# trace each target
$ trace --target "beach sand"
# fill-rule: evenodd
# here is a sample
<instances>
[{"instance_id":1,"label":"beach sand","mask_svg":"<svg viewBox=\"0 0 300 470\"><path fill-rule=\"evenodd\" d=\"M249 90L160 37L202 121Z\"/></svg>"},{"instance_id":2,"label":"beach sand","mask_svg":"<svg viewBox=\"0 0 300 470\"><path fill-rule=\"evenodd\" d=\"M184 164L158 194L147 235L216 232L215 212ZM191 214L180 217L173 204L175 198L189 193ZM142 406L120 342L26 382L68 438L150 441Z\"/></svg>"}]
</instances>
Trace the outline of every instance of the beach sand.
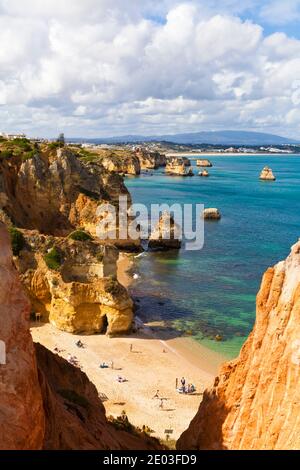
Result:
<instances>
[{"instance_id":1,"label":"beach sand","mask_svg":"<svg viewBox=\"0 0 300 470\"><path fill-rule=\"evenodd\" d=\"M154 432L154 436L165 439L165 430L172 430L171 439L176 440L187 427L198 409L204 389L212 385L220 364L224 361L224 357L200 345L190 338L174 337L174 333L169 336L166 329L157 327L145 326L140 321L140 328L137 333L124 337L110 338L104 335L80 336L60 331L49 324L33 324L31 330L34 341L39 342L52 351L57 347L62 350L59 354L66 359L69 354L76 356L82 369L95 385L99 393L107 397L104 403L107 415L119 416L124 409L131 423L140 427L147 424ZM128 286L133 277L128 272L132 264L132 255L122 255L119 262L118 273L120 282ZM176 377L179 381L184 376L187 384L192 382L196 387L196 393L192 395L179 394L176 390ZM80 339L84 343L85 348L78 348L75 343ZM102 369L98 366L104 362L111 366L107 369ZM158 389L158 396L164 399L162 409L160 399L153 398ZM122 384L117 381L119 375L128 380Z\"/></svg>"}]
</instances>

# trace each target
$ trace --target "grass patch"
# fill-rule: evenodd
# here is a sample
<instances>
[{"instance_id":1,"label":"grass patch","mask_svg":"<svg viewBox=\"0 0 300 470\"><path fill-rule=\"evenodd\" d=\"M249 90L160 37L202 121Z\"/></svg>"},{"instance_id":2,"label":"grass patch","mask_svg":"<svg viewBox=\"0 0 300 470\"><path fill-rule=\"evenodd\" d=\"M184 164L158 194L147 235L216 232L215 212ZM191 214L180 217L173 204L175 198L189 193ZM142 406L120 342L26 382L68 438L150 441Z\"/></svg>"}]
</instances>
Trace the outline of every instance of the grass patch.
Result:
<instances>
[{"instance_id":1,"label":"grass patch","mask_svg":"<svg viewBox=\"0 0 300 470\"><path fill-rule=\"evenodd\" d=\"M44 255L44 260L48 268L53 270L57 271L60 269L62 262L61 255L57 249L56 247L52 247L49 252Z\"/></svg>"},{"instance_id":2,"label":"grass patch","mask_svg":"<svg viewBox=\"0 0 300 470\"><path fill-rule=\"evenodd\" d=\"M48 146L50 150L61 148L62 148L66 145L62 142L51 142Z\"/></svg>"},{"instance_id":3,"label":"grass patch","mask_svg":"<svg viewBox=\"0 0 300 470\"><path fill-rule=\"evenodd\" d=\"M28 152L32 150L32 146L29 140L25 138L16 138L18 139L14 139L12 142L13 145L21 149L26 152Z\"/></svg>"},{"instance_id":4,"label":"grass patch","mask_svg":"<svg viewBox=\"0 0 300 470\"><path fill-rule=\"evenodd\" d=\"M11 241L12 249L14 257L15 256L19 256L20 251L24 248L25 244L25 240L23 234L19 230L14 227L10 227L9 230Z\"/></svg>"},{"instance_id":5,"label":"grass patch","mask_svg":"<svg viewBox=\"0 0 300 470\"><path fill-rule=\"evenodd\" d=\"M91 240L93 239L91 235L83 230L75 230L77 231L73 231L68 237L69 238L76 241L86 241Z\"/></svg>"},{"instance_id":6,"label":"grass patch","mask_svg":"<svg viewBox=\"0 0 300 470\"><path fill-rule=\"evenodd\" d=\"M13 157L13 153L12 150L2 150L0 154L0 159L3 160L8 159L12 157Z\"/></svg>"}]
</instances>

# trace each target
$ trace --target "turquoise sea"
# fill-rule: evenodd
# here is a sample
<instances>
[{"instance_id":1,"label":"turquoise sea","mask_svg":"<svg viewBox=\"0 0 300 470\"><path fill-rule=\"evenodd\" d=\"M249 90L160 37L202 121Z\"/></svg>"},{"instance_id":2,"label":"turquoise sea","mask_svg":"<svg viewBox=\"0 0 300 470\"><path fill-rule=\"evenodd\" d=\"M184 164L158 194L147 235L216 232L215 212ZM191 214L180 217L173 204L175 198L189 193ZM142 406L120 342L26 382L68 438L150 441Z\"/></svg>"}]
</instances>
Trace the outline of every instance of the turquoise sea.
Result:
<instances>
[{"instance_id":1,"label":"turquoise sea","mask_svg":"<svg viewBox=\"0 0 300 470\"><path fill-rule=\"evenodd\" d=\"M203 344L229 357L235 357L253 326L255 319L255 300L264 270L289 255L290 247L300 238L300 156L265 156L228 156L208 156L213 165L209 178L199 178L194 159L193 164L196 176L188 178L165 176L163 168L140 176L127 178L126 183L134 202L149 205L153 203L203 203L207 207L218 207L223 215L220 222L205 222L205 242L202 250L159 253L148 252L136 259L135 271L141 276L132 286L133 295L139 300L139 314L143 320L162 320L179 332L190 335ZM262 182L258 178L264 165L270 166L277 177L277 182ZM214 338L219 333L224 340L218 343Z\"/></svg>"}]
</instances>

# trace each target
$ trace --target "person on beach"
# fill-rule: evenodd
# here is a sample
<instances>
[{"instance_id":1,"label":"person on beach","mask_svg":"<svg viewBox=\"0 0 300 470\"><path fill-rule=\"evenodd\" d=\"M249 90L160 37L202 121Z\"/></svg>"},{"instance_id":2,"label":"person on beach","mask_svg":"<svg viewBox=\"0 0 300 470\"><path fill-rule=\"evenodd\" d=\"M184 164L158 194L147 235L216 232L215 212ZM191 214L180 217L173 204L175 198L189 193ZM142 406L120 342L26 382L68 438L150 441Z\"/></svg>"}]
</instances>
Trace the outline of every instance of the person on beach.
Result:
<instances>
[{"instance_id":1,"label":"person on beach","mask_svg":"<svg viewBox=\"0 0 300 470\"><path fill-rule=\"evenodd\" d=\"M178 385L178 378L176 378L176 384L175 388L177 391Z\"/></svg>"},{"instance_id":2,"label":"person on beach","mask_svg":"<svg viewBox=\"0 0 300 470\"><path fill-rule=\"evenodd\" d=\"M182 377L181 380L181 384L184 389L185 387L185 385L186 381L184 377Z\"/></svg>"},{"instance_id":3,"label":"person on beach","mask_svg":"<svg viewBox=\"0 0 300 470\"><path fill-rule=\"evenodd\" d=\"M156 393L152 398L153 399L159 399L159 390L157 390Z\"/></svg>"},{"instance_id":4,"label":"person on beach","mask_svg":"<svg viewBox=\"0 0 300 470\"><path fill-rule=\"evenodd\" d=\"M130 352L134 351L133 350L133 344L130 344Z\"/></svg>"},{"instance_id":5,"label":"person on beach","mask_svg":"<svg viewBox=\"0 0 300 470\"><path fill-rule=\"evenodd\" d=\"M163 409L163 405L164 407L163 402L163 398L161 398L160 401L159 408L162 409Z\"/></svg>"}]
</instances>

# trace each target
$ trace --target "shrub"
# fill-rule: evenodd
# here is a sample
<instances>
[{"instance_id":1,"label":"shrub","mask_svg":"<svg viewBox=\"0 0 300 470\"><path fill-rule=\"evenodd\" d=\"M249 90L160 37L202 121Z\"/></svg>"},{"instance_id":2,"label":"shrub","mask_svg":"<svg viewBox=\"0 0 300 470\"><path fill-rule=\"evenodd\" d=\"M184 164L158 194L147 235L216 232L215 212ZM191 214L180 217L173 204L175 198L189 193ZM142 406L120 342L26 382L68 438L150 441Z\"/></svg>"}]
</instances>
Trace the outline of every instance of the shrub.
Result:
<instances>
[{"instance_id":1,"label":"shrub","mask_svg":"<svg viewBox=\"0 0 300 470\"><path fill-rule=\"evenodd\" d=\"M17 229L15 227L11 227L9 230L10 235L11 239L12 249L14 257L15 256L19 256L20 251L24 248L25 242L25 240L22 233Z\"/></svg>"},{"instance_id":2,"label":"shrub","mask_svg":"<svg viewBox=\"0 0 300 470\"><path fill-rule=\"evenodd\" d=\"M7 159L12 157L13 155L13 154L12 150L2 150L0 154L0 159Z\"/></svg>"},{"instance_id":3,"label":"shrub","mask_svg":"<svg viewBox=\"0 0 300 470\"><path fill-rule=\"evenodd\" d=\"M56 247L52 247L49 252L44 255L44 260L48 268L54 270L58 271L60 268L62 260L61 261L61 256L59 252Z\"/></svg>"},{"instance_id":4,"label":"shrub","mask_svg":"<svg viewBox=\"0 0 300 470\"><path fill-rule=\"evenodd\" d=\"M27 152L22 155L22 160L25 161L32 158L37 154L36 150L31 150Z\"/></svg>"},{"instance_id":5,"label":"shrub","mask_svg":"<svg viewBox=\"0 0 300 470\"><path fill-rule=\"evenodd\" d=\"M32 149L32 147L29 140L25 138L18 138L13 140L13 145L18 147L27 152L31 151Z\"/></svg>"},{"instance_id":6,"label":"shrub","mask_svg":"<svg viewBox=\"0 0 300 470\"><path fill-rule=\"evenodd\" d=\"M64 143L62 142L52 142L49 144L49 148L50 150L55 149L62 148L64 147Z\"/></svg>"},{"instance_id":7,"label":"shrub","mask_svg":"<svg viewBox=\"0 0 300 470\"><path fill-rule=\"evenodd\" d=\"M73 232L69 235L69 237L70 239L78 241L83 241L92 240L92 236L83 230L77 230Z\"/></svg>"}]
</instances>

